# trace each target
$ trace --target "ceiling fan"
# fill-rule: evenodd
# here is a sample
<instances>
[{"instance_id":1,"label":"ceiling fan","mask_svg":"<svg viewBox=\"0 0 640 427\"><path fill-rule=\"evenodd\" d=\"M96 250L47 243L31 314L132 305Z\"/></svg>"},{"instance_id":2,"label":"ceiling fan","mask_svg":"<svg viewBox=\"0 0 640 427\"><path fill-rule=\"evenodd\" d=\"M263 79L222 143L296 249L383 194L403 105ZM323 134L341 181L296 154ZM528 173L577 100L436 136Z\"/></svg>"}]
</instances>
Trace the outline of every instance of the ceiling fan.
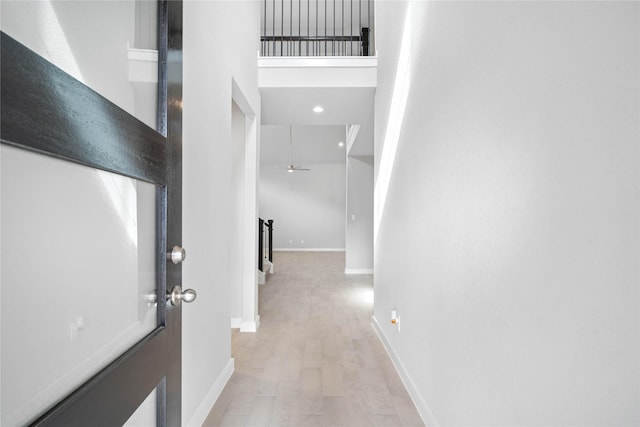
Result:
<instances>
[{"instance_id":1,"label":"ceiling fan","mask_svg":"<svg viewBox=\"0 0 640 427\"><path fill-rule=\"evenodd\" d=\"M293 164L292 155L292 127L290 124L289 129L289 161L290 159L288 166L287 165L286 170L289 174L290 173L301 171L309 171L311 170L300 165L295 165Z\"/></svg>"}]
</instances>

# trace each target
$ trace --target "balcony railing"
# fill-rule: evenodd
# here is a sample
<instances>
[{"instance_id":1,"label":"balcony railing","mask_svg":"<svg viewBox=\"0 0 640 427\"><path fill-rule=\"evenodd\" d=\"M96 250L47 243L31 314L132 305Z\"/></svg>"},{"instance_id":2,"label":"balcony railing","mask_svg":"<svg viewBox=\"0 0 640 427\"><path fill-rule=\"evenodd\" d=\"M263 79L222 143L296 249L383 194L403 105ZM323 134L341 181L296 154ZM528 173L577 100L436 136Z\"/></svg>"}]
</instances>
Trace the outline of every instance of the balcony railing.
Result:
<instances>
[{"instance_id":1,"label":"balcony railing","mask_svg":"<svg viewBox=\"0 0 640 427\"><path fill-rule=\"evenodd\" d=\"M261 56L370 56L371 25L373 21L373 0L263 0L261 42Z\"/></svg>"}]
</instances>

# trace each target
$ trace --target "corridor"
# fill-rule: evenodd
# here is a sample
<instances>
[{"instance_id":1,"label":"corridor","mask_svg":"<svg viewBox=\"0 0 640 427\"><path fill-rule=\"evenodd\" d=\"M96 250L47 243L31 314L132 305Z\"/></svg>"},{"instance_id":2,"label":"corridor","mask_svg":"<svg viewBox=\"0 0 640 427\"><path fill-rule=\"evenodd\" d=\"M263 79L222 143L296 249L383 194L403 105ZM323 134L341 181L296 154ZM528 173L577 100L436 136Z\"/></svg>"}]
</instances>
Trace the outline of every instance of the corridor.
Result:
<instances>
[{"instance_id":1,"label":"corridor","mask_svg":"<svg viewBox=\"0 0 640 427\"><path fill-rule=\"evenodd\" d=\"M257 333L232 332L232 355L235 359L235 372L204 423L204 427L227 426L394 426L423 426L422 422L390 360L370 324L373 305L372 276L344 276L344 252L275 252L274 257L275 271L260 288L261 325Z\"/></svg>"}]
</instances>

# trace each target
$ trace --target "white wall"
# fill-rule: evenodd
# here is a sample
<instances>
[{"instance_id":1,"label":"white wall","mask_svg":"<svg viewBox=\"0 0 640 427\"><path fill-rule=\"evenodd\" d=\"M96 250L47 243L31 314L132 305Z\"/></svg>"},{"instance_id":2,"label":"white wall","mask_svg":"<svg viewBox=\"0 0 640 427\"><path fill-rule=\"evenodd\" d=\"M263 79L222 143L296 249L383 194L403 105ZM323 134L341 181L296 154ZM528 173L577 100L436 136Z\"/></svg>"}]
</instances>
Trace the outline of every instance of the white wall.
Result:
<instances>
[{"instance_id":1,"label":"white wall","mask_svg":"<svg viewBox=\"0 0 640 427\"><path fill-rule=\"evenodd\" d=\"M350 273L367 273L373 271L373 206L374 162L373 156L347 156L347 191L346 214L346 253L345 272Z\"/></svg>"},{"instance_id":2,"label":"white wall","mask_svg":"<svg viewBox=\"0 0 640 427\"><path fill-rule=\"evenodd\" d=\"M183 279L185 286L191 286L198 290L198 301L183 310L183 425L195 425L202 422L219 391L218 387L227 374L231 357L229 321L230 317L230 242L241 237L234 235L229 226L235 213L231 186L233 149L232 130L232 77L237 82L258 117L260 105L257 78L256 56L259 42L259 2L237 1L194 2L186 1L184 5L184 108L183 239L188 255L183 268Z\"/></svg>"},{"instance_id":3,"label":"white wall","mask_svg":"<svg viewBox=\"0 0 640 427\"><path fill-rule=\"evenodd\" d=\"M275 249L345 249L345 191L346 187L345 164L304 164L312 171L291 173L273 168L262 167L260 177L260 217L274 220L273 244Z\"/></svg>"},{"instance_id":4,"label":"white wall","mask_svg":"<svg viewBox=\"0 0 640 427\"><path fill-rule=\"evenodd\" d=\"M376 98L376 217L379 223L375 245L375 316L421 411L430 424L449 425L640 425L639 359L639 262L640 210L639 139L640 11L638 2L415 2L377 2L377 40L380 57L379 86ZM402 329L400 333L388 322L391 308L400 311ZM386 167L394 167L386 180Z\"/></svg>"}]
</instances>

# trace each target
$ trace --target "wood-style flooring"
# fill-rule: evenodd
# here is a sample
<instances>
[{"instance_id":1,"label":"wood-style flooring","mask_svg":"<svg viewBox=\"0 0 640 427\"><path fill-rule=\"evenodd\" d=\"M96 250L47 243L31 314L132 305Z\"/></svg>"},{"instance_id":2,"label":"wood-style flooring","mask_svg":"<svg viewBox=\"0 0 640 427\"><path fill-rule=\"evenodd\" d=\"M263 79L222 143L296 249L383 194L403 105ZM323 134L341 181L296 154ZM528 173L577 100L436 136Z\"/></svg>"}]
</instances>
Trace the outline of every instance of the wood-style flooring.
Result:
<instances>
[{"instance_id":1,"label":"wood-style flooring","mask_svg":"<svg viewBox=\"0 0 640 427\"><path fill-rule=\"evenodd\" d=\"M344 252L275 252L274 257L275 272L259 290L259 306L261 325L257 333L232 332L232 355L235 359L235 372L221 394L205 422L204 427L225 426L349 426L384 426L403 427L424 425L382 345L371 327L373 303L372 276L344 276Z\"/></svg>"}]
</instances>

